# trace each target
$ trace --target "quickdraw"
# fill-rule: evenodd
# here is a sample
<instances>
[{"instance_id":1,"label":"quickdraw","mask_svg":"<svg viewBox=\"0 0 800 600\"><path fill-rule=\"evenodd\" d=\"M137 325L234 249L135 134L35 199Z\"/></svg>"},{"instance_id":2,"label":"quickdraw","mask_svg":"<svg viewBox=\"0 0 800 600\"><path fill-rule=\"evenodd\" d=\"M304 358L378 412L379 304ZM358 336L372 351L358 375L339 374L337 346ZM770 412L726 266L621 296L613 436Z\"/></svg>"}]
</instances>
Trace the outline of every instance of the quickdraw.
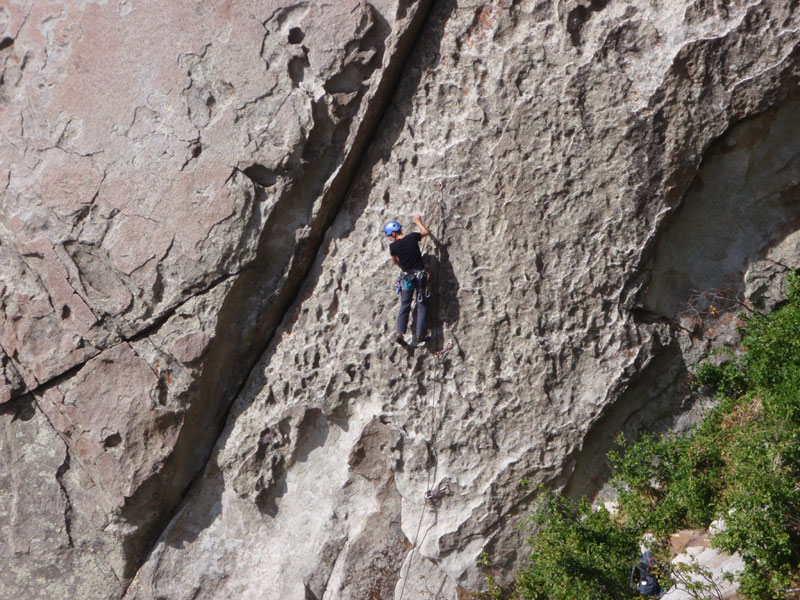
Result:
<instances>
[{"instance_id":1,"label":"quickdraw","mask_svg":"<svg viewBox=\"0 0 800 600\"><path fill-rule=\"evenodd\" d=\"M453 341L451 340L447 342L447 343L443 348L434 354L435 358L437 361L442 357L454 347Z\"/></svg>"},{"instance_id":2,"label":"quickdraw","mask_svg":"<svg viewBox=\"0 0 800 600\"><path fill-rule=\"evenodd\" d=\"M440 501L443 497L452 495L452 491L448 483L444 483L446 484L441 485L438 489L426 491L425 496L426 500L433 502Z\"/></svg>"},{"instance_id":3,"label":"quickdraw","mask_svg":"<svg viewBox=\"0 0 800 600\"><path fill-rule=\"evenodd\" d=\"M416 280L416 284L418 291L417 298L417 302L421 302L430 297L430 292L429 285L430 277L427 271L418 271L413 274Z\"/></svg>"}]
</instances>

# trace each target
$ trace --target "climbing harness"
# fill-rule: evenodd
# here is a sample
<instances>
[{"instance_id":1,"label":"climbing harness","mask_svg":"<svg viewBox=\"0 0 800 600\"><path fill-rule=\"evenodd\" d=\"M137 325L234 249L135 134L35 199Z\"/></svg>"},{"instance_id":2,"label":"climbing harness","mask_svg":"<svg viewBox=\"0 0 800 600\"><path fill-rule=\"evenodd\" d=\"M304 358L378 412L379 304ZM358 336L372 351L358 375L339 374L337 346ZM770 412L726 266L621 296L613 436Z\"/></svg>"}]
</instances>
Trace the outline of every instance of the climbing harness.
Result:
<instances>
[{"instance_id":1,"label":"climbing harness","mask_svg":"<svg viewBox=\"0 0 800 600\"><path fill-rule=\"evenodd\" d=\"M430 290L429 285L430 277L426 270L420 270L403 273L395 282L395 288L397 295L404 291L408 292L412 290L416 287L418 291L416 301L420 302L430 297Z\"/></svg>"}]
</instances>

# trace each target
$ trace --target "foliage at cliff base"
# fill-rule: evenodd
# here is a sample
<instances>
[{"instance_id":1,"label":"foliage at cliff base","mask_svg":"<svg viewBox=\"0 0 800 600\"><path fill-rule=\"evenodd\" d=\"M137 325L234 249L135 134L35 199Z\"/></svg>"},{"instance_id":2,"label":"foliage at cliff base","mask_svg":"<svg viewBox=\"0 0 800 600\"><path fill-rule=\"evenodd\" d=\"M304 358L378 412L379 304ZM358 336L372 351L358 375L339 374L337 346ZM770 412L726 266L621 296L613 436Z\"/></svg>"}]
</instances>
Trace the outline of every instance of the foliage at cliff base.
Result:
<instances>
[{"instance_id":1,"label":"foliage at cliff base","mask_svg":"<svg viewBox=\"0 0 800 600\"><path fill-rule=\"evenodd\" d=\"M714 520L721 523L712 536L712 545L729 554L738 553L746 565L739 577L739 591L750 600L784 599L786 589L798 586L800 557L800 276L789 276L786 303L769 315L752 314L745 317L740 350L718 349L715 354L727 354L723 361L705 362L697 369L696 384L717 393L718 403L689 435L646 436L634 442L620 438L620 450L608 455L614 467L613 483L618 491L619 511L614 516L603 508L593 509L586 500L577 503L545 491L531 519L532 534L529 566L518 573L512 590L503 590L490 579L490 596L523 598L527 600L608 600L640 597L629 586L630 570L638 556L638 542L646 532L662 539L681 528L708 528ZM663 583L670 585L670 572L663 572Z\"/></svg>"}]
</instances>

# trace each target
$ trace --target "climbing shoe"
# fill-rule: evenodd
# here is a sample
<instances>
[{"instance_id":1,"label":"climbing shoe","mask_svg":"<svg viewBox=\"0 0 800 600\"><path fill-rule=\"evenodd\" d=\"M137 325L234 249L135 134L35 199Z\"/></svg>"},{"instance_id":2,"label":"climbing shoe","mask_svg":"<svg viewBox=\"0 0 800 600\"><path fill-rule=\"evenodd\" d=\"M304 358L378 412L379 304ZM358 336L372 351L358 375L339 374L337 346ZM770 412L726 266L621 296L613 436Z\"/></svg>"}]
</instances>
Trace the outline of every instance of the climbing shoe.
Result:
<instances>
[{"instance_id":1,"label":"climbing shoe","mask_svg":"<svg viewBox=\"0 0 800 600\"><path fill-rule=\"evenodd\" d=\"M402 346L406 346L407 344L406 342L403 334L396 334L395 339L394 337L394 342Z\"/></svg>"},{"instance_id":2,"label":"climbing shoe","mask_svg":"<svg viewBox=\"0 0 800 600\"><path fill-rule=\"evenodd\" d=\"M425 336L417 339L416 346L421 348L422 347L426 346L430 341L431 340L431 336Z\"/></svg>"}]
</instances>

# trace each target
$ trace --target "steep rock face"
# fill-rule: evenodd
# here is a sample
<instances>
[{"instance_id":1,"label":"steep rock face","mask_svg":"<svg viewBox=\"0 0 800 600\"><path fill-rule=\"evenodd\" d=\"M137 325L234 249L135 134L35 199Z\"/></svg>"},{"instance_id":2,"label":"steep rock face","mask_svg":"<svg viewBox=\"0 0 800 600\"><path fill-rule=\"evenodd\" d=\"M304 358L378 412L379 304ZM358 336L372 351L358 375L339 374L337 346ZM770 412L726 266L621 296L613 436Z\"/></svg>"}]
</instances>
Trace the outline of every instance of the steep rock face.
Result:
<instances>
[{"instance_id":1,"label":"steep rock face","mask_svg":"<svg viewBox=\"0 0 800 600\"><path fill-rule=\"evenodd\" d=\"M687 193L683 206L667 226L657 245L651 280L644 302L649 309L665 316L689 321L708 308L708 302L698 296L698 292L717 291L716 305L722 309L729 308L736 298L753 298L759 305L771 308L783 294L771 289L767 282L781 283L782 277L774 277L776 272L783 273L792 265L797 265L796 244L788 240L800 221L800 208L797 201L800 194L800 123L797 118L800 101L795 99L732 128L709 148L699 171Z\"/></svg>"},{"instance_id":2,"label":"steep rock face","mask_svg":"<svg viewBox=\"0 0 800 600\"><path fill-rule=\"evenodd\" d=\"M0 597L29 589L29 597L119 598L160 528L212 447L234 396L298 289L379 113L427 2L338 0L334 2L159 3L149 2L9 3L0 7L0 156L2 191L0 222L0 396L8 441L0 471L14 504L39 496L50 499L48 511L26 506L2 514L2 557L9 567L0 578ZM41 478L24 477L31 464L41 464Z\"/></svg>"},{"instance_id":3,"label":"steep rock face","mask_svg":"<svg viewBox=\"0 0 800 600\"><path fill-rule=\"evenodd\" d=\"M705 343L676 333L644 300L649 268L675 208L694 199L689 189L712 142L734 124L787 104L798 82L798 12L792 2L707 3L505 2L493 3L437 2L393 101L302 292L239 397L211 461L128 592L128 598L188 597L381 598L392 584L395 599L429 594L450 597L482 585L476 557L486 550L500 566L510 567L524 558L518 529L536 483L568 487L574 493L599 489L591 466L604 426L627 427L640 423L644 406L651 419L673 417L680 407L664 396L687 372L682 358ZM442 246L427 245L435 290L434 351L408 352L391 344L396 305L386 247L378 241L381 224L394 217L409 226L412 213L421 212ZM783 189L794 194L798 167L790 160ZM431 503L424 494L445 484L451 493ZM778 191L768 181L753 184L753 196ZM771 246L773 234L753 227L770 238L754 241L756 250ZM758 156L756 140L743 135L742 147ZM792 229L789 213L773 216ZM373 458L367 474L359 470L367 457Z\"/></svg>"},{"instance_id":4,"label":"steep rock face","mask_svg":"<svg viewBox=\"0 0 800 600\"><path fill-rule=\"evenodd\" d=\"M800 264L796 231L799 221L798 184L800 172L800 124L795 117L798 105L796 98L730 127L710 145L679 208L666 219L655 244L649 281L638 312L646 321L665 319L673 326L673 343L650 364L599 421L584 443L585 448L567 487L569 493L592 492L602 489L610 473L605 456L615 443L609 433L621 431L632 440L646 430L661 432L669 428L680 432L697 421L703 410L704 402L685 412L693 398L686 377L686 364L697 361L710 344L738 345L737 327L743 324L740 315L757 310L771 310L785 298L785 275ZM683 412L676 422L664 416Z\"/></svg>"},{"instance_id":5,"label":"steep rock face","mask_svg":"<svg viewBox=\"0 0 800 600\"><path fill-rule=\"evenodd\" d=\"M0 597L24 587L32 597L153 598L455 598L482 585L475 559L486 550L502 569L522 562L525 547L518 530L537 483L592 493L604 483L596 460L609 429L645 426L639 411L666 422L681 406L672 391L703 342L669 325L687 298L662 273L678 270L691 285L717 285L685 274L717 272L695 252L692 214L723 195L747 219L767 203L781 233L756 223L745 237L755 253L739 287L753 300L776 298L773 261L793 266L798 137L790 133L799 66L798 7L790 0L643 2L502 0L494 3L438 0L427 17L428 1L320 2L39 4L21 1L0 8L0 118L3 195L0 222L1 493L0 526L7 569L0 578ZM393 217L409 226L412 213L421 212L438 240L425 245L433 281L432 349L409 352L391 344L397 306L381 223ZM391 90L418 27L428 17L397 88ZM151 540L174 508L176 513L130 583ZM737 274L743 267L740 240L725 249ZM182 501L180 496L216 440L211 459ZM430 502L424 495L446 485L449 492ZM739 186L716 186L732 171ZM768 174L740 173L743 161ZM391 103L379 125L378 116L391 91Z\"/></svg>"}]
</instances>

